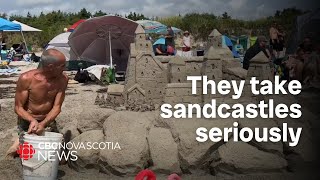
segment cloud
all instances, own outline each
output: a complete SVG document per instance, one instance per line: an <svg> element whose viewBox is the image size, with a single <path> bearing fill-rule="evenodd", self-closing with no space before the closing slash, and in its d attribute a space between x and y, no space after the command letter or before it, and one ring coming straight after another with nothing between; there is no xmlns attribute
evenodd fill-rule
<svg viewBox="0 0 320 180"><path fill-rule="evenodd" d="M256 12L256 17L260 17L264 15L262 14L266 13L264 12L265 4L261 4L261 5L257 7Z"/></svg>
<svg viewBox="0 0 320 180"><path fill-rule="evenodd" d="M16 0L17 7L18 6L24 7L39 6L51 4L57 3L57 0Z"/></svg>
<svg viewBox="0 0 320 180"><path fill-rule="evenodd" d="M307 2L298 0L269 0L268 2L257 0L160 0L134 0L136 1L128 0L64 0L0 0L1 5L5 4L5 6L0 6L0 12L4 12L10 15L26 15L28 11L33 15L37 15L41 12L46 13L55 10L55 11L59 10L67 12L78 12L80 9L85 8L90 12L95 13L93 12L101 10L107 13L127 14L132 11L143 14L150 17L158 16L162 17L195 12L202 12L213 13L216 15L220 15L224 12L228 12L233 17L244 19L252 19L262 17L269 15L273 15L276 10L281 10L281 9L295 6L302 9L318 7L317 6L311 5L313 0Z"/></svg>
<svg viewBox="0 0 320 180"><path fill-rule="evenodd" d="M245 4L246 6L247 0L232 0L229 2L229 6L230 5L232 9L237 10L238 10L244 6Z"/></svg>

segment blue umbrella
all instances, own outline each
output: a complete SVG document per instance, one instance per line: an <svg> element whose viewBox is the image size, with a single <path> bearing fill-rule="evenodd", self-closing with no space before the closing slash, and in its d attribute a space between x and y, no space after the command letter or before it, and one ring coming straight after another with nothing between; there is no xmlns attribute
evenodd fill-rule
<svg viewBox="0 0 320 180"><path fill-rule="evenodd" d="M143 26L144 29L146 33L164 34L167 34L167 26L161 23L156 21L146 20L137 20L139 21L135 21L142 26ZM181 32L181 29L180 29L173 27L172 28L172 29L174 32L175 33Z"/></svg>
<svg viewBox="0 0 320 180"><path fill-rule="evenodd" d="M152 45L156 46L154 45L160 45L158 44L162 45L165 45L166 41L165 38L160 38Z"/></svg>
<svg viewBox="0 0 320 180"><path fill-rule="evenodd" d="M158 34L167 34L168 32L167 33L167 28L163 29L160 29L155 32ZM181 32L181 29L175 27L171 27L173 31L175 34Z"/></svg>
<svg viewBox="0 0 320 180"><path fill-rule="evenodd" d="M153 44L153 49L156 54L156 50L157 46L161 46L159 47L163 50L162 51L166 52L167 51L166 42L165 38L160 38L154 43Z"/></svg>

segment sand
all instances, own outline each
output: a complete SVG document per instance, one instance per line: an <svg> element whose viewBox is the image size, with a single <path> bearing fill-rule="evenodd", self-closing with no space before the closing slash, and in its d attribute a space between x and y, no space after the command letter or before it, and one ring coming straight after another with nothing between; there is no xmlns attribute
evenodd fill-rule
<svg viewBox="0 0 320 180"><path fill-rule="evenodd" d="M0 92L1 96L0 100L1 108L0 124L1 122L0 131L0 180L13 179L22 179L22 167L19 158L12 160L3 160L5 153L12 143L11 140L13 138L11 134L15 134L16 122L16 115L14 112L14 102L15 84L11 83L16 81L18 77L11 77L5 79L1 78L0 81L4 82L8 82L10 84L2 83L0 85ZM81 111L81 105L86 104L96 106L94 103L97 93L104 93L107 87L93 84L69 84L66 93L66 97L63 106L66 111L69 107L73 107L72 109L76 111ZM68 167L68 165L60 165L58 175L59 179L64 180L81 180L92 179L93 177L97 180L103 180L107 179L110 180L118 180L116 179L125 180L131 180L135 177L121 177L100 173L96 170L88 170L85 172L78 172ZM213 176L207 175L209 176L203 176L203 178L197 176L197 178L204 179L212 178ZM185 179L194 179L194 176L190 176L184 175ZM160 179L166 179L166 175L162 175L157 178ZM80 108L73 108L78 107Z"/></svg>

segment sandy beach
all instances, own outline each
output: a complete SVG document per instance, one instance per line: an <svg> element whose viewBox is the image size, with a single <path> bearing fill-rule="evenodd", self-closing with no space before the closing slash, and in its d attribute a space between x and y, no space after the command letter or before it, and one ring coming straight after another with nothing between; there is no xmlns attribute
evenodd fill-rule
<svg viewBox="0 0 320 180"><path fill-rule="evenodd" d="M15 158L14 160L5 160L4 157L5 153L12 143L12 140L17 137L16 128L17 116L14 112L14 96L16 84L15 84L18 79L18 74L12 77L0 78L0 97L1 111L0 122L3 126L0 126L0 175L0 180L18 179L22 179L22 166L19 158ZM91 106L91 108L100 108L96 105L94 105L97 94L105 92L107 86L102 86L94 84L69 84L66 93L66 97L62 109L63 109L60 117L67 118L63 121L67 122L73 120L72 114L80 114L82 110L82 106ZM108 179L113 180L119 179L128 180L134 179L134 177L122 177L101 173L97 170L91 169L87 169L83 172L78 172L72 169L67 165L59 165L58 178L60 180L79 180L92 179L93 177L98 180ZM197 175L183 175L184 179L216 179L215 177L203 174ZM33 65L28 67L22 66L21 70L24 72L38 65ZM165 180L167 175L160 175L156 177Z"/></svg>

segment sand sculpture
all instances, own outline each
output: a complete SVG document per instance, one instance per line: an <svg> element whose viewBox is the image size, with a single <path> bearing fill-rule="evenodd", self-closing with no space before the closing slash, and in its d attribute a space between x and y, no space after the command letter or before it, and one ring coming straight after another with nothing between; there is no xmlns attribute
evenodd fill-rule
<svg viewBox="0 0 320 180"><path fill-rule="evenodd" d="M119 89L114 92L108 92L101 102L106 107L111 108L122 106L124 109L132 111L153 111L163 103L174 104L180 103L187 104L201 104L210 103L212 99L216 99L217 103L228 103L231 105L239 101L243 103L252 103L260 99L267 99L267 96L261 97L252 96L249 85L249 81L251 77L255 77L259 80L267 79L272 80L273 78L268 58L265 57L263 53L260 53L251 60L249 71L243 69L239 60L234 59L230 50L222 47L222 42L221 34L217 34L215 30L209 35L209 41L212 45L206 51L205 56L201 57L194 56L190 58L174 56L154 56L151 42L146 39L143 29L138 27L136 31L135 42L130 45L131 53L128 62L126 74L126 80L122 88L112 88ZM238 100L234 100L229 96L223 96L219 94L211 94L203 95L201 92L201 86L198 87L199 92L196 96L191 94L191 82L187 80L187 76L207 76L209 79L217 81L223 80L247 80L244 90L244 95Z"/></svg>
<svg viewBox="0 0 320 180"><path fill-rule="evenodd" d="M247 71L241 68L241 64L238 60L234 59L230 50L221 47L221 36L209 36L210 41L214 42L212 46L208 49L204 57L195 57L186 58L175 56L154 56L152 50L152 45L150 41L146 40L144 32L138 29L136 32L136 36L135 43L131 44L131 54L128 62L126 79L124 91L124 95L125 103L128 109L132 110L134 106L141 106L141 104L161 105L163 103L175 104L176 103L203 103L209 99L215 98L223 100L223 97L218 95L196 95L192 95L190 91L191 86L190 81L187 81L187 76L206 76L210 79L218 81L223 79L232 80L240 80L246 78ZM253 72L258 72L263 63L268 65L268 62L263 61L259 64L260 58L258 57L257 63L252 64L257 71ZM256 73L251 74L255 75Z"/></svg>
<svg viewBox="0 0 320 180"><path fill-rule="evenodd" d="M201 85L197 86L198 95L191 95L191 82L188 82L186 77L191 75L204 76L217 81L222 80L248 80L255 76L259 79L273 79L269 61L262 53L253 58L248 71L241 68L240 62L232 58L229 50L222 48L219 42L208 48L204 57L197 57L185 58L170 56L162 57L153 55L151 42L147 41L142 30L137 29L135 42L131 44L131 53L128 63L125 84L116 88L112 87L103 99L113 96L123 97L122 104L109 104L115 110L117 105L126 107L120 111L110 111L112 114L99 122L99 126L90 129L103 131L105 139L120 140L127 146L123 151L107 151L101 150L99 154L99 161L93 165L98 165L101 172L122 176L134 174L145 168L149 168L157 172L167 174L174 173L192 174L203 170L207 174L216 175L221 174L228 175L243 174L247 175L266 172L274 173L285 172L287 168L295 168L293 163L286 160L285 151L295 152L290 156L298 157L307 163L312 158L310 149L311 141L310 136L302 135L303 142L296 147L290 147L285 143L260 143L256 142L246 143L236 143L232 142L224 143L200 143L195 140L195 129L201 126L209 128L214 127L227 127L238 121L240 127L263 127L280 126L282 121L275 119L218 119L161 119L158 106L164 103L173 104L181 103L186 104L199 104L210 103L212 99L216 99L217 103L225 103L231 105L238 103L256 103L261 99L266 100L271 97L265 96L255 97L251 92L248 81L246 82L241 99L234 100L228 95L224 96L217 94L203 95ZM277 98L278 103L292 103L293 99L289 96ZM306 123L299 123L291 119L285 121L294 125L305 127ZM89 166L91 162L85 160L76 166L84 167ZM308 132L307 127L303 132ZM313 113L305 113L310 116ZM81 135L85 136L84 131Z"/></svg>

